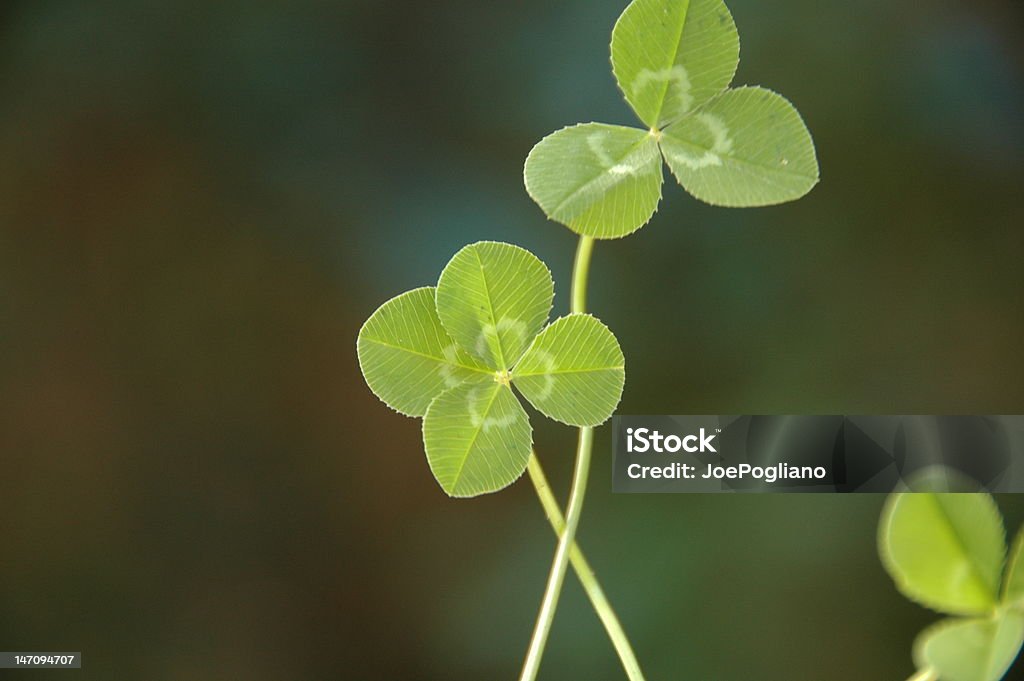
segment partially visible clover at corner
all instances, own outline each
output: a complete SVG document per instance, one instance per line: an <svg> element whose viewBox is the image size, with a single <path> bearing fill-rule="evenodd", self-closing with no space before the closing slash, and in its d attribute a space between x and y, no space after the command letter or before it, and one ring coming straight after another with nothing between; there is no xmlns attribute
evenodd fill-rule
<svg viewBox="0 0 1024 681"><path fill-rule="evenodd" d="M613 29L611 52L614 75L626 100L647 129L592 123L563 128L540 141L527 158L524 175L527 191L549 217L582 235L605 239L623 237L649 222L661 200L662 158L682 186L694 197L709 204L730 207L766 206L795 200L809 193L820 177L812 138L796 109L784 97L761 87L729 88L739 62L739 38L731 15L722 0L635 0L625 10Z"/></svg>
<svg viewBox="0 0 1024 681"><path fill-rule="evenodd" d="M992 495L977 493L900 492L889 496L879 526L878 546L884 567L891 575L899 591L912 600L948 616L919 633L913 647L913 658L918 671L909 681L1000 681L1009 671L1024 644L1024 528L1019 532L1008 559L1003 519Z"/></svg>
<svg viewBox="0 0 1024 681"><path fill-rule="evenodd" d="M437 287L416 288L385 303L364 323L356 343L362 372L371 390L390 407L408 416L423 417L423 435L428 463L439 484L450 496L465 497L496 491L512 483L524 472L532 450L532 429L527 415L512 386L543 415L572 426L596 426L610 417L619 401L624 383L624 358L615 336L595 317L573 313L546 326L553 300L553 282L547 267L527 250L507 244L481 241L459 250L442 272Z"/></svg>

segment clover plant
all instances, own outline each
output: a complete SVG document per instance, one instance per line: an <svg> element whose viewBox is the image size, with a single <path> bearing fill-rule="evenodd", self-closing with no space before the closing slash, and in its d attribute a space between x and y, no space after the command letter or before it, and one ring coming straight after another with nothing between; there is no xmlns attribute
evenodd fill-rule
<svg viewBox="0 0 1024 681"><path fill-rule="evenodd" d="M623 628L575 540L589 472L594 428L610 418L624 387L624 359L616 338L599 320L586 314L587 285L594 240L620 238L641 228L655 212L661 196L662 158L689 194L709 204L734 207L764 206L799 199L819 181L813 140L795 108L780 95L759 87L729 88L739 62L739 40L732 17L721 0L634 0L621 15L612 32L611 53L614 78L645 129L591 122L566 128L545 137L529 154L523 171L527 191L548 217L580 235L572 277L570 314L546 326L554 289L549 271L538 258L517 246L490 242L475 243L459 251L442 271L437 285L407 292L383 304L360 329L357 347L361 369L372 391L389 406L406 415L423 418L423 439L429 468L444 491L452 497L469 497L503 489L526 470L559 540L520 679L533 681L537 674L568 567L571 563L632 681L645 678ZM573 480L564 516L549 486L533 446L530 421L515 391L541 414L579 429Z"/></svg>
<svg viewBox="0 0 1024 681"><path fill-rule="evenodd" d="M910 681L1000 681L1015 660L1024 640L1024 528L1019 531L1008 562L1003 519L992 497L987 494L905 493L892 494L883 512L879 532L879 547L882 561L903 595L933 610L952 616L922 631L912 649L918 671Z"/></svg>
<svg viewBox="0 0 1024 681"><path fill-rule="evenodd" d="M713 205L735 207L764 206L794 200L806 194L819 180L818 166L811 136L796 109L780 95L760 87L729 88L739 62L739 39L727 6L719 0L636 0L626 8L612 31L611 56L614 75L629 105L648 129L592 122L565 128L546 137L531 151L525 166L526 189L549 217L580 234L600 238L623 237L640 228L653 216L661 199L662 157L681 185L695 198Z"/></svg>
<svg viewBox="0 0 1024 681"><path fill-rule="evenodd" d="M369 318L358 337L358 358L369 386L385 403L403 414L423 417L423 437L428 463L441 488L453 497L469 497L502 489L522 476L532 451L532 431L527 414L510 387L514 386L540 413L571 426L595 426L609 419L620 398L624 382L624 359L615 336L597 319L585 314L570 314L543 328L552 306L553 281L542 261L520 247L484 241L459 250L442 272L437 287L418 288L388 301Z"/></svg>

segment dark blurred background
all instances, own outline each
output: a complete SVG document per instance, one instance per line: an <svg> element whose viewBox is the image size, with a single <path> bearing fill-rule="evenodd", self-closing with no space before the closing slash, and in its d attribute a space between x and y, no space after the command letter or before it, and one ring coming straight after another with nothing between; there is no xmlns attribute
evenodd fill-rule
<svg viewBox="0 0 1024 681"><path fill-rule="evenodd" d="M361 321L390 296L434 281L449 257L466 242L493 238L523 245L551 264L557 281L556 314L566 311L574 235L545 219L522 188L522 163L532 144L554 129L584 120L632 123L609 71L607 40L624 0L375 2L331 1L4 0L0 10L0 650L82 650L82 672L21 672L16 678L60 679L512 679L519 670L554 548L553 537L525 480L500 494L463 502L448 500L429 474L416 421L395 415L374 398L359 377L354 340ZM1024 173L1024 6L1016 0L871 0L852 2L729 0L744 45L736 83L763 84L794 100L815 135L824 179L808 198L785 207L754 210L716 210L696 203L669 179L655 222L627 240L598 244L590 306L618 334L630 366L621 413L1022 413L1024 396L1020 191ZM607 427L600 432L581 540L630 633L649 680L733 681L902 679L911 673L910 644L918 629L938 617L902 599L880 566L874 547L879 496L612 496ZM546 680L624 678L609 642L571 575L540 676ZM535 418L538 452L563 500L572 463L573 431ZM1014 529L1024 518L1024 502L999 499Z"/></svg>

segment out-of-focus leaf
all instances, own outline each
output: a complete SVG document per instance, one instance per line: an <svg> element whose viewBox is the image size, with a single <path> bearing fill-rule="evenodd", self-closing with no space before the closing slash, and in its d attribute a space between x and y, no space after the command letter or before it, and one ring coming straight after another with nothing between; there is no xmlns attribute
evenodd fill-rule
<svg viewBox="0 0 1024 681"><path fill-rule="evenodd" d="M989 619L947 620L925 630L916 640L914 652L915 662L920 669L934 669L941 681L1000 681L1016 657L1024 640L1024 615L1006 612Z"/></svg>
<svg viewBox="0 0 1024 681"><path fill-rule="evenodd" d="M902 593L928 607L953 614L989 614L996 605L1006 549L1001 516L991 496L984 494L899 493L891 496L883 513L880 529L879 543L882 560Z"/></svg>
<svg viewBox="0 0 1024 681"><path fill-rule="evenodd" d="M1024 526L1018 532L1012 548L1006 572L1003 601L1008 605L1015 607L1024 607Z"/></svg>

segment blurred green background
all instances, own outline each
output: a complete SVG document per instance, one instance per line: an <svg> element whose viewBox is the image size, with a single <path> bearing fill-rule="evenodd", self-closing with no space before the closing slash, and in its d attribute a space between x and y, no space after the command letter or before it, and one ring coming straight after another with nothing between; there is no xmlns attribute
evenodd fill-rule
<svg viewBox="0 0 1024 681"><path fill-rule="evenodd" d="M4 0L0 9L0 650L82 650L88 679L452 679L512 679L525 650L555 544L527 481L476 501L449 501L432 479L422 452L418 422L393 414L374 398L359 377L354 344L359 325L383 300L431 282L456 249L478 239L508 240L530 249L553 267L557 315L566 311L574 236L546 220L522 188L522 163L533 143L552 130L579 121L632 122L610 74L606 44L624 0L375 2L331 1ZM625 241L598 244L590 306L618 334L629 363L622 413L1022 413L1024 402L1020 189L1024 171L1024 6L1016 0L871 0L852 2L729 0L744 45L737 82L767 85L794 100L816 137L824 181L805 200L777 209L725 210L700 206L670 180L655 222ZM626 625L650 680L746 681L903 679L911 673L910 644L918 628L938 618L899 596L875 556L875 529L881 496L612 496L607 427L600 432L581 540ZM571 575L540 676L545 679L623 679L612 648ZM538 450L562 499L568 485L574 433L536 418ZM1014 528L1024 517L1023 502L1008 496L999 500ZM20 673L19 677L64 679L68 671Z"/></svg>

